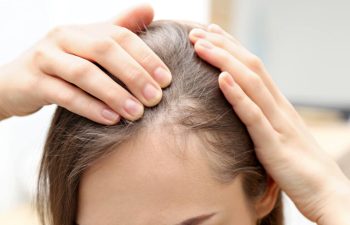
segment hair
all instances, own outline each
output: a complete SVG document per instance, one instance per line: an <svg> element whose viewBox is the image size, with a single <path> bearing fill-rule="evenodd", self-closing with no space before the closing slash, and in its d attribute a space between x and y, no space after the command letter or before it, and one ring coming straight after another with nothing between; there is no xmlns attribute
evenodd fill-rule
<svg viewBox="0 0 350 225"><path fill-rule="evenodd" d="M170 21L155 21L145 31L138 33L139 37L161 58L171 71L173 78L171 85L163 90L163 98L157 106L150 108L146 108L142 118L133 122L123 119L118 124L110 126L101 125L73 113L58 106L52 120L45 145L40 168L38 184L37 205L42 224L63 225L71 225L75 224L77 208L77 200L80 180L84 172L98 159L117 150L118 145L136 136L143 128L152 126L175 127L199 137L205 144L208 158L218 181L223 182L230 182L237 174L242 174L244 192L252 201L266 192L268 176L256 157L253 143L246 129L220 90L217 77L220 71L197 56L188 37L189 32L192 28L201 26ZM283 225L281 198L280 194L273 210L259 222L263 225ZM112 79L127 88L120 80L109 74Z"/></svg>

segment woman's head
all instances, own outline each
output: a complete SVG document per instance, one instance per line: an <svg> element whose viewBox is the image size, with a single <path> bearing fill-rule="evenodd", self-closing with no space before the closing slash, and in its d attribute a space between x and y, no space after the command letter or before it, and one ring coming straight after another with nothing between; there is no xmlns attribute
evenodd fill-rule
<svg viewBox="0 0 350 225"><path fill-rule="evenodd" d="M123 121L113 126L106 126L95 123L59 107L54 116L46 143L40 172L38 196L39 210L49 223L56 225L70 225L76 223L80 225L150 225L191 225L208 224L253 225L259 221L263 224L282 225L282 219L279 192L276 186L268 177L255 156L254 147L245 127L238 118L218 87L217 76L220 71L198 58L188 38L188 34L193 26L175 22L153 22L147 30L139 35L158 55L167 64L173 75L172 84L163 91L163 98L159 105L145 110L144 116L136 122ZM122 82L111 76L117 83Z"/></svg>

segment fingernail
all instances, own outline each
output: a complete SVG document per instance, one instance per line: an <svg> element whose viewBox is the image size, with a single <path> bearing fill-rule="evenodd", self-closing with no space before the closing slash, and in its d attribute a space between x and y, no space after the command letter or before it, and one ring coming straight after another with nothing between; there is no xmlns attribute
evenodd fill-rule
<svg viewBox="0 0 350 225"><path fill-rule="evenodd" d="M146 99L146 100L150 101L154 101L152 100L158 99L161 94L161 91L155 87L151 84L146 84L146 85L143 90L143 94Z"/></svg>
<svg viewBox="0 0 350 225"><path fill-rule="evenodd" d="M127 99L125 102L125 106L124 106L126 111L131 115L135 117L140 117L143 113L143 106L139 103L134 100L130 99Z"/></svg>
<svg viewBox="0 0 350 225"><path fill-rule="evenodd" d="M234 81L232 77L229 73L225 72L224 72L222 76L223 76L224 80L229 86L233 87L234 85Z"/></svg>
<svg viewBox="0 0 350 225"><path fill-rule="evenodd" d="M197 43L201 46L207 49L212 49L213 47L213 45L209 42L205 40L199 40Z"/></svg>
<svg viewBox="0 0 350 225"><path fill-rule="evenodd" d="M107 120L110 122L114 122L113 123L118 121L120 118L120 116L116 113L113 111L109 109L103 109L102 112L102 116Z"/></svg>
<svg viewBox="0 0 350 225"><path fill-rule="evenodd" d="M219 25L215 24L212 24L208 25L208 31L216 33L223 33L223 30Z"/></svg>
<svg viewBox="0 0 350 225"><path fill-rule="evenodd" d="M197 28L195 28L191 30L190 34L198 38L205 38L206 36L205 31L201 29Z"/></svg>
<svg viewBox="0 0 350 225"><path fill-rule="evenodd" d="M154 76L158 83L163 87L167 86L171 83L172 77L170 72L165 69L161 67L158 67L154 72Z"/></svg>

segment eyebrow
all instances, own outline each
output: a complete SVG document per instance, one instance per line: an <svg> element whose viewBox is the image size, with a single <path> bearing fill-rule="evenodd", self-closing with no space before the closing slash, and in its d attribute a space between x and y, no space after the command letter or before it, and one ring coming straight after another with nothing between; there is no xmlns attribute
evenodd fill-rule
<svg viewBox="0 0 350 225"><path fill-rule="evenodd" d="M212 214L207 214L191 218L185 220L180 223L176 224L177 225L199 225L203 223L205 221L209 219L217 213L210 213Z"/></svg>
<svg viewBox="0 0 350 225"><path fill-rule="evenodd" d="M212 214L207 214L191 218L185 220L180 223L174 225L199 225L206 221L215 215L217 213L210 213ZM76 221L75 224L75 225L79 225Z"/></svg>

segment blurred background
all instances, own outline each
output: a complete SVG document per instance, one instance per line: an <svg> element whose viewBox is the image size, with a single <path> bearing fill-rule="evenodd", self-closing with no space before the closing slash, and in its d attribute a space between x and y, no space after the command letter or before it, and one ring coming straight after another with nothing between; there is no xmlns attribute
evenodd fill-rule
<svg viewBox="0 0 350 225"><path fill-rule="evenodd" d="M179 0L175 1L165 0L149 0L155 10L155 19L170 19L189 20L204 23L216 23L228 30L250 50L261 58L284 94L292 101L306 121L315 137L326 151L338 161L344 171L350 176L350 55L350 0L307 0ZM44 140L55 106L49 106L32 115L25 117L14 117L0 122L0 224L6 225L23 224L38 224L32 206L36 183L36 177ZM129 7L145 1L131 0L89 0L0 0L0 64L10 61L31 46L56 25L86 23L109 19ZM300 215L289 199L285 196L286 225L301 225L312 224Z"/></svg>

